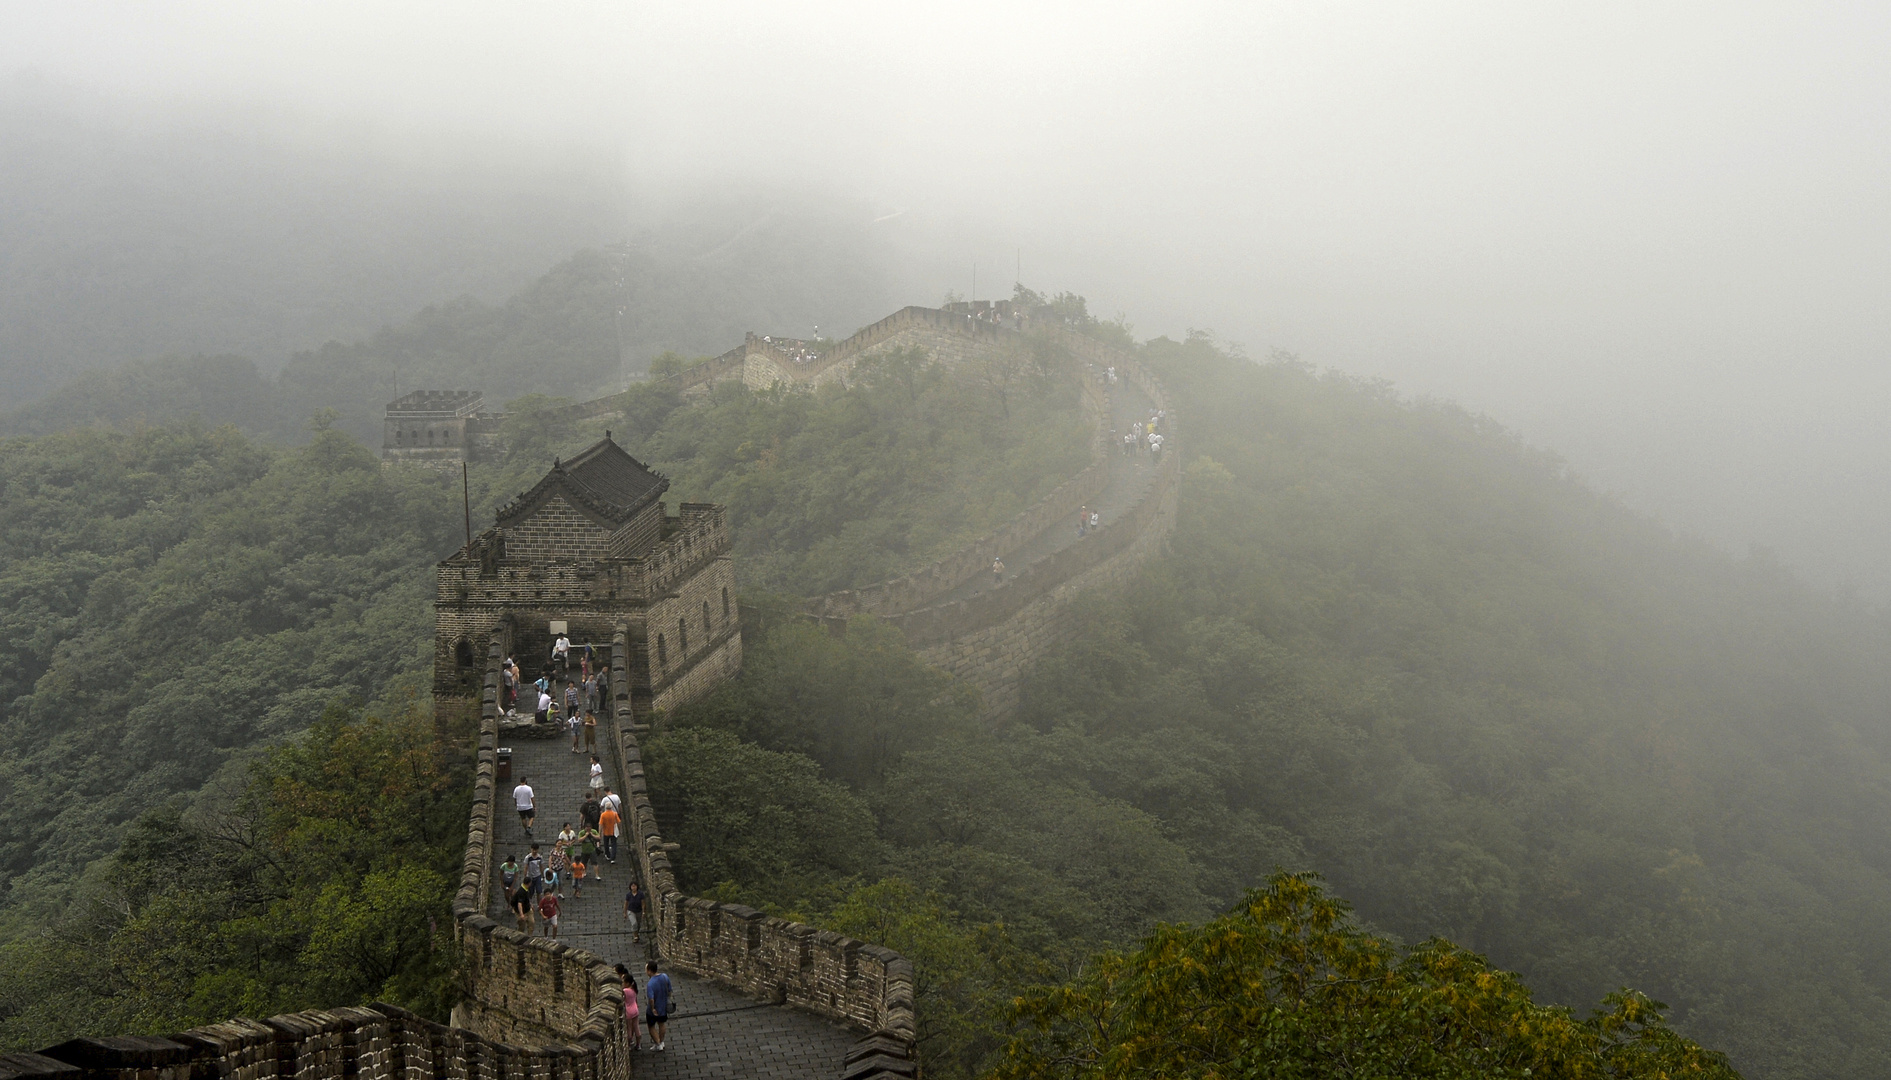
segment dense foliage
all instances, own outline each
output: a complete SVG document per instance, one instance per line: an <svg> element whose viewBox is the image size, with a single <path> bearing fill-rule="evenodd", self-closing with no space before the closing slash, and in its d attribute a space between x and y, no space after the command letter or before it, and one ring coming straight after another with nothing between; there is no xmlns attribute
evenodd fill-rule
<svg viewBox="0 0 1891 1080"><path fill-rule="evenodd" d="M227 770L194 800L171 799L140 817L112 858L100 862L70 909L0 947L0 1046L42 1046L75 1033L168 1032L219 1020L386 999L444 1021L454 998L457 955L451 932L450 900L464 848L471 775L465 750L439 745L425 702L410 697L382 715L331 705L304 736Z"/></svg>
<svg viewBox="0 0 1891 1080"><path fill-rule="evenodd" d="M1079 637L1037 666L1016 721L990 732L931 717L905 727L885 769L861 770L831 734L859 721L816 707L791 726L770 703L859 694L845 664L813 662L815 638L758 626L745 679L675 722L721 726L776 750L807 753L876 813L885 862L853 884L789 894L758 880L724 892L820 918L855 891L880 887L939 917L941 972L981 972L973 981L1070 968L1090 946L1129 943L1159 920L1204 918L1280 867L1324 872L1377 931L1411 942L1442 935L1520 974L1545 1002L1590 1003L1628 985L1673 1003L1676 1028L1719 1047L1756 1077L1869 1076L1885 1071L1886 807L1881 778L1891 774L1891 631L1883 614L1806 589L1762 555L1737 561L1627 513L1484 419L1286 361L1251 363L1199 340L1148 343L1187 425L1183 513L1169 553L1124 590L1083 604ZM933 1068L948 1071L988 1060L1000 1022L987 999L966 998L957 1035L931 1042ZM924 683L880 662L875 677ZM797 676L822 671L819 690Z"/></svg>
<svg viewBox="0 0 1891 1080"><path fill-rule="evenodd" d="M409 471L384 472L373 454L331 429L293 453L261 446L230 430L184 425L129 434L100 430L0 443L0 748L0 909L8 919L60 905L65 884L88 863L115 850L123 825L175 793L195 789L236 753L307 728L339 696L366 700L397 675L420 669L429 656L428 563L456 546L456 494L441 476Z"/></svg>
<svg viewBox="0 0 1891 1080"><path fill-rule="evenodd" d="M1565 1008L1539 1006L1514 975L1491 969L1482 958L1435 937L1409 951L1355 926L1344 904L1326 895L1311 876L1278 874L1226 914L1202 926L1162 926L1131 953L1101 955L1074 983L1021 997L1013 1012L1023 1026L993 1080L1137 1080L1215 1080L1238 1077L1336 1077L1378 1080L1556 1077L1572 1080L1738 1080L1724 1058L1675 1034L1662 1020L1660 1005L1635 992L1614 993L1590 1018L1578 1020Z"/></svg>

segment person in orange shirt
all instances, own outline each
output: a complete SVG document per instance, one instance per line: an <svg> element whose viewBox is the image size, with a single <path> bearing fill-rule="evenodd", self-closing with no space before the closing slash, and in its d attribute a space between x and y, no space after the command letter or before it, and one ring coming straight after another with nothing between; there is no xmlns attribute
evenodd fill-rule
<svg viewBox="0 0 1891 1080"><path fill-rule="evenodd" d="M607 803L599 816L599 830L604 858L614 864L617 852L617 838L621 819L614 807Z"/></svg>

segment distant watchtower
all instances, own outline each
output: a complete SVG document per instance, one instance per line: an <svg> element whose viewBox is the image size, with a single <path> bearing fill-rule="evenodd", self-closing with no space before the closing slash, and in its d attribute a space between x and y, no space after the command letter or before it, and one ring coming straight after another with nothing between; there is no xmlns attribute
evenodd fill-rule
<svg viewBox="0 0 1891 1080"><path fill-rule="evenodd" d="M483 411L483 395L476 390L418 390L387 404L384 416L383 461L452 466L464 461L486 460L496 456L500 421L504 417Z"/></svg>
<svg viewBox="0 0 1891 1080"><path fill-rule="evenodd" d="M435 701L460 698L476 713L486 647L496 637L516 658L529 681L549 665L552 623L563 623L575 647L592 644L607 663L615 632L623 630L628 643L629 706L637 719L693 700L736 673L743 655L725 508L711 504L682 504L672 517L660 499L670 484L607 437L550 470L538 483L500 510L493 526L437 567Z"/></svg>

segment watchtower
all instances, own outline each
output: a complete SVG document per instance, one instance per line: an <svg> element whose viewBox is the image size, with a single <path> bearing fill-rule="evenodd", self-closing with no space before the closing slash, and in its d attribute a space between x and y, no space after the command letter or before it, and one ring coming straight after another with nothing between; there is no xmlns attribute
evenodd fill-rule
<svg viewBox="0 0 1891 1080"><path fill-rule="evenodd" d="M458 699L476 715L483 657L495 636L518 661L528 681L550 666L551 624L563 623L575 649L591 643L607 661L614 633L622 627L629 643L629 705L635 718L693 700L738 671L741 661L740 624L725 509L719 505L684 503L672 517L661 498L670 483L618 446L608 435L569 460L557 461L539 482L501 509L493 525L437 567L435 677L436 703Z"/></svg>

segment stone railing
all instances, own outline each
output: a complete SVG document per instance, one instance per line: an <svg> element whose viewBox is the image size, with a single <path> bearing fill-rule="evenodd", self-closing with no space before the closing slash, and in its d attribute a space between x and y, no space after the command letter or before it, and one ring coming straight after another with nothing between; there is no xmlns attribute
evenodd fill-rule
<svg viewBox="0 0 1891 1080"><path fill-rule="evenodd" d="M633 730L628 677L630 647L627 632L621 627L613 640L612 667L611 751L624 784L624 830L646 887L646 927L660 953L672 966L739 990L759 1001L796 1007L865 1032L849 1059L848 1077L910 1076L916 1031L911 963L890 950L801 923L768 916L747 907L686 896L678 889L670 856L677 846L663 841L649 797L639 744Z"/></svg>
<svg viewBox="0 0 1891 1080"><path fill-rule="evenodd" d="M48 1077L63 1080L539 1080L613 1080L625 1074L605 1071L610 1064L593 1046L574 1044L524 1048L489 1039L469 1030L428 1021L392 1005L283 1014L261 1021L235 1019L163 1037L127 1036L76 1039L34 1053L0 1055L0 1078Z"/></svg>

